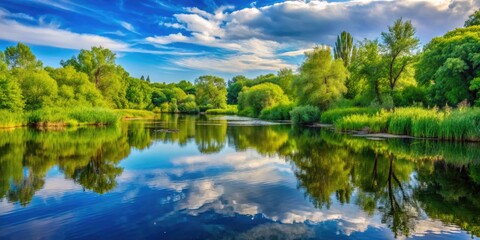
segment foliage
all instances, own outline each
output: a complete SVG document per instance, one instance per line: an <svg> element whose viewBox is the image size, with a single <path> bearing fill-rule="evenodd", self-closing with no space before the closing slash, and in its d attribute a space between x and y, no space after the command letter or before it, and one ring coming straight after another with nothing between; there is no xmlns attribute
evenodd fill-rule
<svg viewBox="0 0 480 240"><path fill-rule="evenodd" d="M271 83L262 83L249 88L245 87L239 95L239 102L238 107L240 115L245 115L255 117L259 116L261 110L279 104L286 103L289 101L287 96L285 95L283 91L278 85ZM245 114L246 109L252 109L248 110L248 114Z"/></svg>
<svg viewBox="0 0 480 240"><path fill-rule="evenodd" d="M466 21L464 25L464 27L467 27L476 26L480 25L480 9L478 9L471 15L469 17Z"/></svg>
<svg viewBox="0 0 480 240"><path fill-rule="evenodd" d="M295 105L291 103L287 104L279 104L272 107L266 108L265 108L260 112L260 116L258 116L262 119L269 120L289 120L291 119L290 112L294 109Z"/></svg>
<svg viewBox="0 0 480 240"><path fill-rule="evenodd" d="M464 100L471 102L479 100L478 93L480 90L480 34L480 26L474 26L466 28L460 28L447 33L441 37L434 38L425 48L417 67L416 77L420 83L428 87L430 99L430 104L442 106L446 104L455 105Z"/></svg>
<svg viewBox="0 0 480 240"><path fill-rule="evenodd" d="M311 124L319 121L320 119L320 111L317 107L306 105L308 106L303 106L295 107L290 113L292 122L297 125L306 124Z"/></svg>
<svg viewBox="0 0 480 240"><path fill-rule="evenodd" d="M213 108L225 108L227 103L226 102L227 92L225 82L223 78L212 76L201 76L195 80L196 92L196 97L197 105L201 108L207 106Z"/></svg>
<svg viewBox="0 0 480 240"><path fill-rule="evenodd" d="M407 67L414 62L413 52L417 47L419 43L419 39L415 37L415 29L410 21L404 21L401 19L396 20L393 25L388 27L388 32L382 32L382 49L383 47L385 61L387 62L388 76L387 78L389 83L391 94L392 95L399 80L405 72Z"/></svg>
<svg viewBox="0 0 480 240"><path fill-rule="evenodd" d="M238 104L238 96L242 89L248 79L245 77L241 75L233 77L231 80L228 81L227 94L227 103L230 104Z"/></svg>
<svg viewBox="0 0 480 240"><path fill-rule="evenodd" d="M329 48L321 48L317 47L311 52L306 53L306 59L300 68L301 75L296 84L298 86L297 95L300 104L317 106L322 109L326 109L331 103L339 99L346 93L345 80L348 73L341 60L335 60L333 59Z"/></svg>
<svg viewBox="0 0 480 240"><path fill-rule="evenodd" d="M353 130L357 131L376 132L374 133L383 132L387 132L388 117L387 119L388 114L383 112L379 112L372 116L365 114L355 114L346 116L334 122L334 125L337 130L342 131Z"/></svg>

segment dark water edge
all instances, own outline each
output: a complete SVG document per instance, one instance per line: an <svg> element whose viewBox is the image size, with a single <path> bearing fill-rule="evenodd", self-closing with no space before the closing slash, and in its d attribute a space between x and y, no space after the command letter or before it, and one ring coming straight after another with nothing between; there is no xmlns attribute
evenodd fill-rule
<svg viewBox="0 0 480 240"><path fill-rule="evenodd" d="M475 143L455 143L410 139L390 139L378 141L336 133L325 129L296 128L289 125L274 124L242 118L211 116L163 115L158 119L126 121L117 127L85 127L70 129L43 131L26 128L0 131L0 239L130 239L134 238L185 239L384 239L394 238L451 239L468 239L480 237L480 145Z"/></svg>

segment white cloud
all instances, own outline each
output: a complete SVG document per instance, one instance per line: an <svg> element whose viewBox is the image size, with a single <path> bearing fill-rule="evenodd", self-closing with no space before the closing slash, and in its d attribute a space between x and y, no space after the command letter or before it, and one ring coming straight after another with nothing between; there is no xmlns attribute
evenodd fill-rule
<svg viewBox="0 0 480 240"><path fill-rule="evenodd" d="M124 21L120 21L120 25L127 30L134 33L139 34L135 29L133 25L129 23Z"/></svg>
<svg viewBox="0 0 480 240"><path fill-rule="evenodd" d="M32 21L36 20L31 16L27 14L23 13L15 13L9 12L9 11L5 9L0 7L0 18L6 17L16 19L22 19Z"/></svg>
<svg viewBox="0 0 480 240"><path fill-rule="evenodd" d="M366 38L378 38L381 32L387 30L387 25L400 17L411 20L417 28L418 35L424 44L435 36L442 35L447 31L461 26L469 14L480 6L480 0L405 0L401 1L383 0L354 0L342 2L312 1L286 1L260 7L253 3L247 8L231 11L232 7L221 7L212 13L196 8L186 8L187 13L173 15L177 21L164 26L185 30L187 33L181 32L164 36L149 37L145 41L158 45L165 45L178 42L210 47L234 52L215 56L206 56L197 58L177 59L174 62L183 67L212 70L233 73L252 70L270 70L279 66L293 66L282 57L299 56L316 44L333 44L338 34L345 30L351 32L357 41ZM209 64L199 64L204 61Z"/></svg>

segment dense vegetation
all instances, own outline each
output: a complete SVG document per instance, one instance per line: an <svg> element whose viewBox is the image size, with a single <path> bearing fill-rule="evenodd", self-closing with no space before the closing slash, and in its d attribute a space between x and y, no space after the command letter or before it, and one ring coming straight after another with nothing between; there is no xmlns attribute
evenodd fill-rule
<svg viewBox="0 0 480 240"><path fill-rule="evenodd" d="M468 129L479 123L475 113L479 111L470 105L480 106L480 15L478 10L466 20L464 28L459 28L431 40L421 52L415 29L411 22L400 18L391 25L375 40L366 39L356 42L348 32L343 32L338 36L333 49L326 47L317 47L305 54L305 60L296 72L290 69L280 69L277 74L268 74L249 79L244 76L234 76L227 84L223 78L209 75L198 77L193 83L185 80L175 83L152 83L149 76L133 77L115 62L117 56L109 50L101 47L93 47L89 50L81 50L78 55L62 62L60 68L44 67L26 45L19 43L0 52L0 110L3 116L0 125L7 126L53 121L73 124L86 123L106 124L108 122L93 118L79 118L79 114L69 113L93 109L85 112L104 111L114 114L110 109L138 109L156 112L183 113L235 114L272 120L291 120L308 125L318 121L317 111L322 122L333 124L340 130L362 130L447 139L480 140L478 128ZM432 122L443 129L430 132L418 126ZM46 113L61 112L63 108L66 112L45 118Z"/></svg>

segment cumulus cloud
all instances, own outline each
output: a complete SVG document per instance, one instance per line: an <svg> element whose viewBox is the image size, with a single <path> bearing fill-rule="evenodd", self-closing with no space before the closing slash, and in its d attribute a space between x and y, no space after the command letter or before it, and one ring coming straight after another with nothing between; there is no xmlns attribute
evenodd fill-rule
<svg viewBox="0 0 480 240"><path fill-rule="evenodd" d="M354 0L342 2L312 1L287 1L261 7L251 3L250 7L233 11L231 7L220 7L212 13L198 8L186 8L186 13L174 15L176 22L165 25L186 31L164 36L147 37L145 41L155 44L165 45L178 42L191 44L232 51L220 56L209 56L194 58L176 59L175 63L181 67L236 73L251 70L277 70L282 67L295 67L292 63L285 61L285 57L300 56L315 44L321 44L332 45L340 32L345 30L350 32L358 40L365 38L378 38L381 32L386 30L388 25L398 18L410 19L417 28L418 36L426 44L431 38L443 34L447 31L461 26L469 14L480 7L480 0L405 0L401 1L381 0Z"/></svg>

